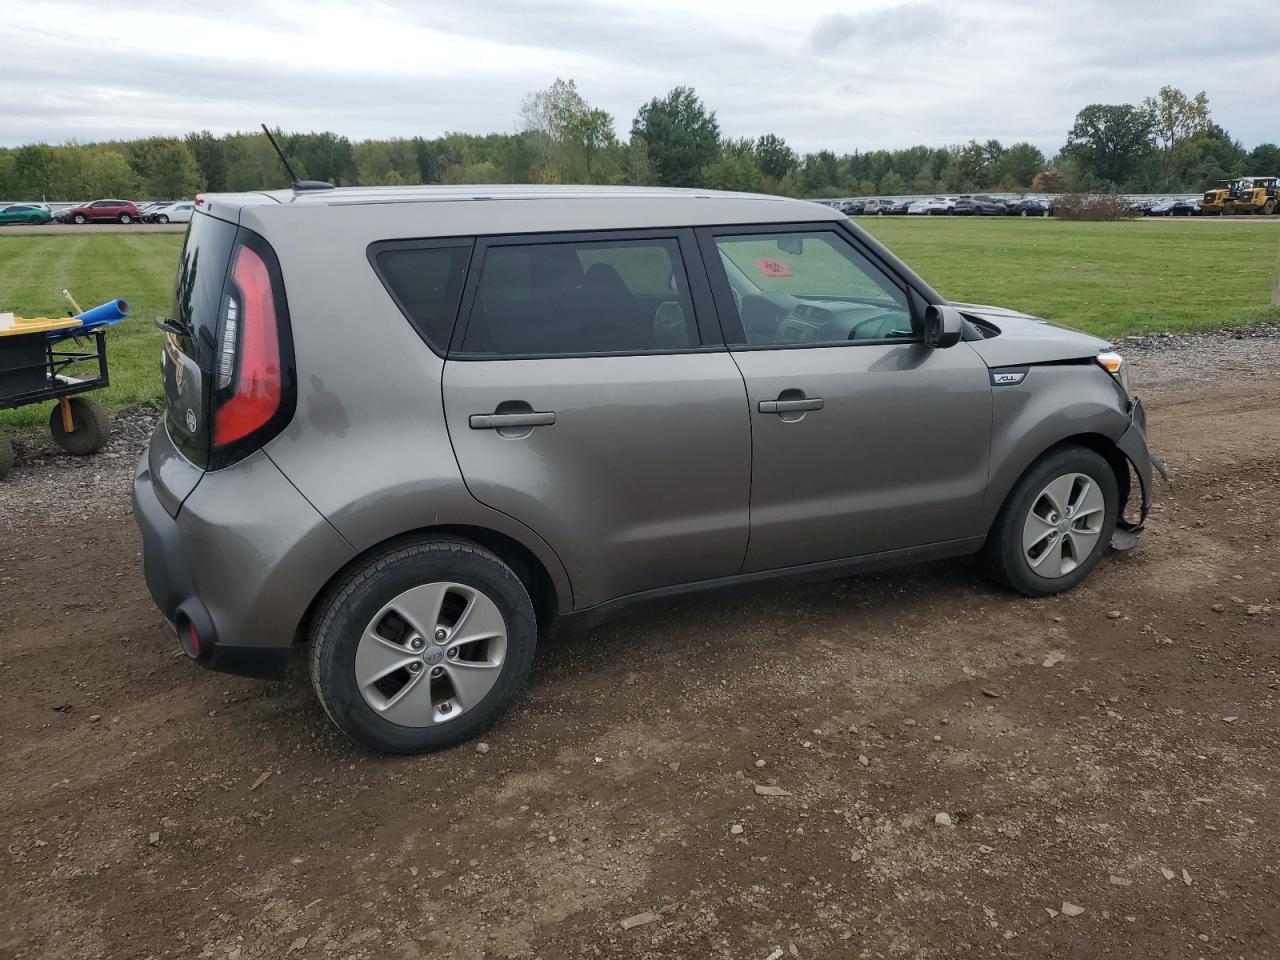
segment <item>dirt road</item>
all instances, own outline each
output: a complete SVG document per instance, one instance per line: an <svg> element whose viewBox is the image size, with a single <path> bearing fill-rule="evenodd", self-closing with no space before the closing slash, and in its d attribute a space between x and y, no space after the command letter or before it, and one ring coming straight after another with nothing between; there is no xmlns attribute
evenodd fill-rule
<svg viewBox="0 0 1280 960"><path fill-rule="evenodd" d="M304 683L265 684L203 672L181 659L145 592L127 502L127 459L62 469L60 459L20 468L0 490L0 708L0 957L11 958L653 958L882 957L1280 957L1280 769L1276 749L1280 723L1280 339L1192 344L1184 338L1134 349L1154 442L1173 472L1140 549L1108 559L1086 586L1062 598L1029 602L988 585L966 561L816 585L770 587L674 603L545 643L527 696L478 751L471 747L417 760L371 757L334 733ZM57 483L79 493L57 517L30 508L31 496Z"/></svg>

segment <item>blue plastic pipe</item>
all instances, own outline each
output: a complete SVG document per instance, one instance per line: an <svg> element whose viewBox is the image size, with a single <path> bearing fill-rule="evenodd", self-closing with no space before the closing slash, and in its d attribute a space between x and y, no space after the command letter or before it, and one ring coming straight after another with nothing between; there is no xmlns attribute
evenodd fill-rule
<svg viewBox="0 0 1280 960"><path fill-rule="evenodd" d="M90 329L106 325L114 325L131 314L131 306L124 299L116 299L91 308L77 315L76 319L80 320L83 328Z"/></svg>

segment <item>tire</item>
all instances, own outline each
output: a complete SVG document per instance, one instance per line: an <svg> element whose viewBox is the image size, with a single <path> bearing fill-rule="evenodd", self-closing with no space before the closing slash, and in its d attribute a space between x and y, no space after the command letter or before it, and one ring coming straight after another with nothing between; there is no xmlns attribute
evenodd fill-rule
<svg viewBox="0 0 1280 960"><path fill-rule="evenodd" d="M983 557L990 576L1026 597L1040 597L1068 591L1088 577L1108 547L1118 518L1119 502L1118 482L1111 466L1099 453L1087 448L1069 443L1050 450L1032 465L1017 482L1000 511L984 546ZM1079 513L1075 518L1050 512L1055 501L1074 502ZM1035 540L1029 550L1024 549L1024 535L1027 530ZM1043 572L1059 562L1059 572L1047 577ZM1090 518L1101 514L1101 521L1095 525ZM1057 485L1058 491L1050 495L1050 487ZM1031 519L1033 510L1040 519Z"/></svg>
<svg viewBox="0 0 1280 960"><path fill-rule="evenodd" d="M70 434L64 430L60 404L55 404L50 415L50 432L55 442L67 453L78 456L86 456L97 452L103 448L109 439L111 430L111 420L105 408L96 401L82 397L71 397L69 401L74 429Z"/></svg>
<svg viewBox="0 0 1280 960"><path fill-rule="evenodd" d="M156 217L156 222L162 224L169 224L169 219L167 215L160 215Z"/></svg>
<svg viewBox="0 0 1280 960"><path fill-rule="evenodd" d="M74 223L79 224L83 224L87 223L87 218L82 214L75 214L72 219Z"/></svg>
<svg viewBox="0 0 1280 960"><path fill-rule="evenodd" d="M133 223L133 218L128 214L121 214L119 217L119 222L123 225L127 225Z"/></svg>
<svg viewBox="0 0 1280 960"><path fill-rule="evenodd" d="M13 447L7 436L0 434L0 480L3 480L11 471L16 459Z"/></svg>
<svg viewBox="0 0 1280 960"><path fill-rule="evenodd" d="M404 542L358 563L332 586L321 603L311 633L310 667L313 687L329 718L350 738L374 750L394 754L417 754L451 747L471 739L490 726L514 701L531 671L537 636L536 614L527 591L512 569L494 554L468 541L424 536ZM469 624L482 633L486 618L495 628L499 617L506 636L461 643L462 657L451 655L453 636L437 641L437 630ZM454 677L474 685L476 701L469 705ZM357 677L362 670L370 682ZM399 713L394 720L383 713Z"/></svg>
<svg viewBox="0 0 1280 960"><path fill-rule="evenodd" d="M40 225L43 221L38 217L31 217L28 222L32 225Z"/></svg>
<svg viewBox="0 0 1280 960"><path fill-rule="evenodd" d="M1264 215L1270 215L1274 213L1276 208L1276 201L1273 199L1268 199L1264 204L1261 211Z"/></svg>

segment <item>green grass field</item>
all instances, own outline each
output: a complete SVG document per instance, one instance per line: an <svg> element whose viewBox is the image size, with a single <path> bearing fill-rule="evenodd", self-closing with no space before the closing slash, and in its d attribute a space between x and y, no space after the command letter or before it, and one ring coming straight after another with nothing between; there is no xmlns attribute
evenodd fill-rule
<svg viewBox="0 0 1280 960"><path fill-rule="evenodd" d="M864 217L856 220L949 299L1007 306L1112 339L1132 334L1193 331L1280 318L1269 305L1280 257L1280 223L1136 221L1090 223L1028 218L991 219L903 217Z"/></svg>
<svg viewBox="0 0 1280 960"><path fill-rule="evenodd" d="M950 299L1005 305L1111 338L1133 333L1190 331L1280 318L1280 312L1268 307L1280 252L1280 228L1268 224L1171 222L1076 223L1034 219L893 218L863 218L858 221ZM133 303L133 315L108 335L112 386L98 396L113 408L159 399L160 331L151 323L155 316L169 312L181 234L73 233L44 235L0 234L0 309L26 316L61 315L65 310L60 291L67 286L84 307L118 296ZM20 432L48 423L48 404L0 413L0 426Z"/></svg>
<svg viewBox="0 0 1280 960"><path fill-rule="evenodd" d="M67 306L60 293L67 288L85 309L119 296L130 302L133 314L107 334L111 386L92 395L114 409L136 403L157 400L161 392L159 368L162 334L153 324L154 317L170 312L177 262L183 238L182 233L98 233L80 234L0 235L0 309L28 317L65 315ZM0 425L20 433L34 426L47 426L51 403L0 412Z"/></svg>

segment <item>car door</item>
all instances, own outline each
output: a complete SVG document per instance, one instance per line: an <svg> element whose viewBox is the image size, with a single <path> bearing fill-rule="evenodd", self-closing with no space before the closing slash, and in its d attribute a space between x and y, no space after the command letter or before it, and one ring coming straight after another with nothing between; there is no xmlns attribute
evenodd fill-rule
<svg viewBox="0 0 1280 960"><path fill-rule="evenodd" d="M987 367L966 342L935 350L923 344L919 316L924 302L848 230L833 224L806 226L729 228L702 231L700 239L730 349L745 378L752 421L751 533L744 573L869 555L974 537L987 479L992 409Z"/></svg>
<svg viewBox="0 0 1280 960"><path fill-rule="evenodd" d="M8 223L17 222L20 218L20 214L23 212L21 207L15 206L0 208L0 223Z"/></svg>
<svg viewBox="0 0 1280 960"><path fill-rule="evenodd" d="M478 500L521 521L553 546L571 578L575 607L585 607L627 594L732 575L740 570L747 544L750 469L750 427L743 381L720 336L692 232L667 230L490 238L477 241L462 310L443 373L444 406L451 438L467 488Z"/></svg>

